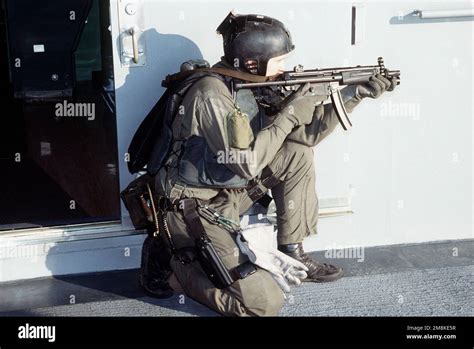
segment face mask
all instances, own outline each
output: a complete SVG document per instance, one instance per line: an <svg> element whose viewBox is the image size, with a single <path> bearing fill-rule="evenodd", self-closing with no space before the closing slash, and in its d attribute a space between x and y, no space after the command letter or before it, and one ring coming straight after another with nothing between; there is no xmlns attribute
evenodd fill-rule
<svg viewBox="0 0 474 349"><path fill-rule="evenodd" d="M272 76L283 73L285 70L285 66L286 60L289 55L290 54L285 54L280 56L274 57L272 58L268 61L267 66L266 76Z"/></svg>

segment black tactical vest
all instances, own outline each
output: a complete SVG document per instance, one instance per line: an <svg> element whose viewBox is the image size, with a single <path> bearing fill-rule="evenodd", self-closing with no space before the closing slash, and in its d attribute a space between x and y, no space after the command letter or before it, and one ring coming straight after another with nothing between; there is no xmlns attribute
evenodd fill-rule
<svg viewBox="0 0 474 349"><path fill-rule="evenodd" d="M177 182L181 184L202 187L225 188L241 188L248 186L248 181L233 172L223 164L218 162L218 156L212 153L204 138L199 136L192 136L184 141L178 164L178 177ZM251 90L239 90L236 95L236 103L242 112L248 115L250 124L255 137L262 127L263 110L260 109ZM230 81L225 81L228 87Z"/></svg>

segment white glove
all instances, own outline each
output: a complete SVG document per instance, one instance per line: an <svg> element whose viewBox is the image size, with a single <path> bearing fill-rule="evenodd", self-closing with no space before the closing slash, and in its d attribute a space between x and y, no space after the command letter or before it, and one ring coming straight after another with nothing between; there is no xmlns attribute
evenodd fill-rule
<svg viewBox="0 0 474 349"><path fill-rule="evenodd" d="M290 292L290 284L300 285L302 279L307 277L306 271L308 270L305 265L298 261L277 250L274 240L273 225L263 224L259 224L243 230L237 240L240 250L248 256L251 262L263 269L268 270L283 291ZM245 241L241 239L242 235Z"/></svg>

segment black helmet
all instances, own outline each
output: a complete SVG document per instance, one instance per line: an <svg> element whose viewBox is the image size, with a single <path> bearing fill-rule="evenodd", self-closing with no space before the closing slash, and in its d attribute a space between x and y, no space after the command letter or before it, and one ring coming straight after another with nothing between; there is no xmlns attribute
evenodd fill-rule
<svg viewBox="0 0 474 349"><path fill-rule="evenodd" d="M231 12L217 28L217 32L223 36L225 60L233 66L237 61L238 67L243 67L251 73L264 76L266 73L268 61L272 58L286 54L292 51L294 48L290 34L282 22L270 17L259 15L236 15Z"/></svg>

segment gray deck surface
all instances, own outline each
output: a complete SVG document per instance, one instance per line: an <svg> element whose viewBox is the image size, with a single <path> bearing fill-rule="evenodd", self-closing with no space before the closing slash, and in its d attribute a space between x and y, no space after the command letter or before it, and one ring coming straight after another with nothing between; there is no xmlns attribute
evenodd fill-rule
<svg viewBox="0 0 474 349"><path fill-rule="evenodd" d="M474 316L473 269L474 244L472 240L464 240L408 245L400 245L366 248L363 263L353 259L328 259L332 263L345 266L346 276L337 282L324 284L305 283L301 286L294 287L280 315L285 316ZM144 296L137 284L138 270L129 270L104 273L47 278L5 283L0 283L0 316L216 316L214 312L186 297L178 295L166 300L159 300ZM320 260L325 259L323 251L312 254ZM457 256L452 254L457 248Z"/></svg>

